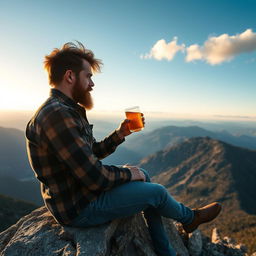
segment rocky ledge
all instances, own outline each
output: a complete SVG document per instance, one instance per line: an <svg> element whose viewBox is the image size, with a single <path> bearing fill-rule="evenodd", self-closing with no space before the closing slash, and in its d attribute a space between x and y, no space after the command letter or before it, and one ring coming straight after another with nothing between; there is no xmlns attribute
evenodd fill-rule
<svg viewBox="0 0 256 256"><path fill-rule="evenodd" d="M115 220L108 224L101 225L90 228L75 228L63 226L56 223L48 211L45 207L41 207L20 219L17 223L0 234L0 255L3 256L98 256L157 256L154 252L145 221L142 214L138 214L132 217ZM181 229L180 225L170 220L164 218L165 227L169 235L173 246L180 256L195 256L204 255L210 256L235 255L239 256L247 255L245 247L226 237L222 239L214 228L211 239L204 236L197 230L188 236Z"/></svg>

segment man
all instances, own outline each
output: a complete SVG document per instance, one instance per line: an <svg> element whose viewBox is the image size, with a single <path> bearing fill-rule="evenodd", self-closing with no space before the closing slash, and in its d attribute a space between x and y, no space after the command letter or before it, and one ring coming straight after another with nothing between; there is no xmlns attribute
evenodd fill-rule
<svg viewBox="0 0 256 256"><path fill-rule="evenodd" d="M176 255L169 242L162 223L161 215L182 222L185 232L192 232L202 223L212 220L219 214L221 207L218 203L213 203L197 210L193 210L174 200L165 188L159 184L150 183L150 179L146 171L135 166L123 166L103 165L100 160L114 152L117 146L123 142L130 133L128 124L129 120L122 121L117 129L101 142L96 142L92 133L92 127L89 123L86 116L86 110L90 110L94 106L90 93L93 89L94 85L92 78L93 73L100 71L101 61L95 58L93 53L81 44L66 43L61 49L55 49L50 55L46 56L44 64L49 76L49 82L52 87L49 98L44 102L29 122L26 130L27 146L29 159L36 176L41 184L41 191L45 204L57 222L61 224L79 227L87 227L108 222L116 218L131 216L143 210L157 255Z"/></svg>

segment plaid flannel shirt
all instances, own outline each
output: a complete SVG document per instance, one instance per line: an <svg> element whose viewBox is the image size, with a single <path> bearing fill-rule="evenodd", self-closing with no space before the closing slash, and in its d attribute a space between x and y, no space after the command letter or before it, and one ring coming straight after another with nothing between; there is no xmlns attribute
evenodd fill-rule
<svg viewBox="0 0 256 256"><path fill-rule="evenodd" d="M92 133L92 126L88 123L85 110L71 99L57 89L51 89L50 96L42 106L38 110L29 122L26 129L26 136L27 148L29 160L37 178L41 184L41 193L46 206L55 218L57 222L68 225L70 221L77 217L82 209L86 207L88 203L96 199L102 192L131 180L131 171L127 168L120 168L110 165L103 165L100 160L105 157L114 152L117 146L125 140L119 137L116 131L100 142L96 142Z"/></svg>

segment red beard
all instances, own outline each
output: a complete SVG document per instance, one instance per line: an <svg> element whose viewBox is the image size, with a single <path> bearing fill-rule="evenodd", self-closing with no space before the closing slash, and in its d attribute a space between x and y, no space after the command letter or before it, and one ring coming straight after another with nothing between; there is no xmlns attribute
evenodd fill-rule
<svg viewBox="0 0 256 256"><path fill-rule="evenodd" d="M89 89L85 90L82 86L79 79L78 78L74 86L74 88L72 94L73 99L83 107L87 110L91 110L93 107L93 100L90 93Z"/></svg>

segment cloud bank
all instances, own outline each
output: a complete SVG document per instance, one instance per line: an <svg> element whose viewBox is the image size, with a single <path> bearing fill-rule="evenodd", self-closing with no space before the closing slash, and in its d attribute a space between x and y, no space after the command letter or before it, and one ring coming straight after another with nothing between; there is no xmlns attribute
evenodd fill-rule
<svg viewBox="0 0 256 256"><path fill-rule="evenodd" d="M190 46L186 48L186 61L188 62L196 60L204 60L208 63L212 65L219 64L226 61L229 61L239 54L249 52L256 50L256 34L250 29L246 29L243 33L231 36L227 34L223 34L217 37L211 37L201 46L195 44Z"/></svg>
<svg viewBox="0 0 256 256"><path fill-rule="evenodd" d="M186 54L185 58L186 62L189 62L198 60L205 61L211 65L215 65L232 60L236 56L243 53L251 52L256 50L256 33L253 32L252 29L248 29L240 34L233 35L223 34L219 36L209 37L202 45L194 44L187 47L183 44L179 45L177 43L177 36L170 43L166 43L164 39L157 41L149 53L141 57L145 59L153 58L157 60L168 59L166 60L170 61L175 57L176 53L180 51Z"/></svg>
<svg viewBox="0 0 256 256"><path fill-rule="evenodd" d="M169 61L171 61L173 59L177 52L182 51L182 53L185 49L185 45L184 44L180 45L177 44L177 37L174 37L173 40L168 43L163 39L160 40L155 43L155 44L152 48L149 54L143 55L142 54L141 58L146 59L155 58L153 59L159 60L166 59Z"/></svg>

